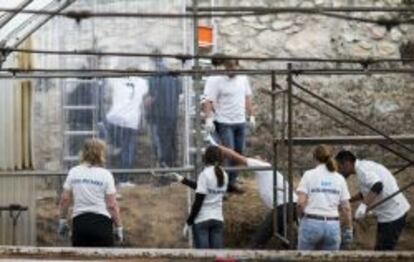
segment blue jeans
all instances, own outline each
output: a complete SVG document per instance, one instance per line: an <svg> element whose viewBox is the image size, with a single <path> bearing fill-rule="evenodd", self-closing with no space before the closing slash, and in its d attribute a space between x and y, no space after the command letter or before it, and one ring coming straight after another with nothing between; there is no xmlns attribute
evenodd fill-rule
<svg viewBox="0 0 414 262"><path fill-rule="evenodd" d="M232 149L241 154L243 154L244 149L245 145L245 123L231 124L227 124L215 122L216 131L221 143L225 146ZM238 173L234 171L228 172L229 178L229 184L234 184L236 181ZM236 164L232 161L226 160L226 165L234 166Z"/></svg>
<svg viewBox="0 0 414 262"><path fill-rule="evenodd" d="M108 123L107 131L109 138L109 140L112 146L111 150L115 150L116 148L120 148L120 157L116 163L109 163L111 167L116 167L124 169L128 169L133 168L134 161L135 157L135 149L137 141L136 140L138 134L137 130L132 129L114 125ZM120 175L118 182L128 182L128 175Z"/></svg>
<svg viewBox="0 0 414 262"><path fill-rule="evenodd" d="M338 220L329 221L319 220L308 218L303 218L300 223L299 229L298 244L298 250L339 250L341 241L341 235L340 224Z"/></svg>
<svg viewBox="0 0 414 262"><path fill-rule="evenodd" d="M219 249L223 248L223 222L218 220L206 220L208 221L201 222L193 225L192 229L193 229L194 244L196 249Z"/></svg>

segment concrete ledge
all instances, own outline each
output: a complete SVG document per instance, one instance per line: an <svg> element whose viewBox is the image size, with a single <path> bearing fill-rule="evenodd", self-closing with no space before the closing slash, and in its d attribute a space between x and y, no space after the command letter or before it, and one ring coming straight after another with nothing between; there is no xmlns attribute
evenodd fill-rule
<svg viewBox="0 0 414 262"><path fill-rule="evenodd" d="M26 247L4 246L0 248L0 258L18 258L66 260L107 260L150 259L167 259L172 260L176 259L194 261L219 258L231 258L244 261L382 261L414 261L414 252L409 251L393 252L353 251L323 252L321 251L269 251L247 250L206 250L184 249L148 249L130 248L126 249L120 248L88 248L52 247L48 248Z"/></svg>

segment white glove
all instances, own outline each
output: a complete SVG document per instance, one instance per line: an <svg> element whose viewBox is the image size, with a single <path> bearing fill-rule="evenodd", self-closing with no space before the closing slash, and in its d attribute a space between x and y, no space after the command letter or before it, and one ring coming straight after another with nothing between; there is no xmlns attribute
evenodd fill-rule
<svg viewBox="0 0 414 262"><path fill-rule="evenodd" d="M121 225L120 227L116 227L114 231L115 240L121 243L124 241L124 237L123 228Z"/></svg>
<svg viewBox="0 0 414 262"><path fill-rule="evenodd" d="M189 226L186 224L188 223L186 223L182 231L182 234L184 238L187 238L188 236L189 230Z"/></svg>
<svg viewBox="0 0 414 262"><path fill-rule="evenodd" d="M256 126L255 115L254 117L253 115L249 117L249 121L248 124L250 129L253 130L254 130Z"/></svg>
<svg viewBox="0 0 414 262"><path fill-rule="evenodd" d="M59 219L57 232L59 237L63 239L66 239L68 237L69 231L69 226L66 219Z"/></svg>
<svg viewBox="0 0 414 262"><path fill-rule="evenodd" d="M175 173L170 173L171 177L177 181L178 182L182 182L184 180L184 176L183 176L179 174L174 172Z"/></svg>
<svg viewBox="0 0 414 262"><path fill-rule="evenodd" d="M208 117L207 119L206 117L205 124L205 128L208 133L213 133L215 131L215 127L213 118L212 117Z"/></svg>
<svg viewBox="0 0 414 262"><path fill-rule="evenodd" d="M366 216L367 206L366 204L362 203L358 206L358 207L356 211L355 212L354 218L358 220L362 219Z"/></svg>

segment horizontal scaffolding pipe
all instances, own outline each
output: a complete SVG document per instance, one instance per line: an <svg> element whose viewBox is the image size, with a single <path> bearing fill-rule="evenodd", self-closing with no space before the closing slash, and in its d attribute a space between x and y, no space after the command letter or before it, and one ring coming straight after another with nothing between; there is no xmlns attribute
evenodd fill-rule
<svg viewBox="0 0 414 262"><path fill-rule="evenodd" d="M414 252L410 251L396 251L392 252L378 251L331 251L295 251L273 250L222 250L182 249L131 248L87 248L65 247L30 247L0 246L0 258L24 258L50 260L63 259L67 259L111 261L114 260L120 261L134 259L159 259L187 261L211 261L220 258L231 260L254 261L344 261L412 261L414 258Z"/></svg>
<svg viewBox="0 0 414 262"><path fill-rule="evenodd" d="M294 145L307 146L311 146L323 144L342 145L356 145L379 144L393 144L393 141L388 140L382 136L334 136L330 137L296 137L292 138ZM414 144L414 135L399 135L397 136L389 136L393 140L398 141L405 144ZM281 141L287 144L287 140L278 139L278 141Z"/></svg>
<svg viewBox="0 0 414 262"><path fill-rule="evenodd" d="M386 12L402 12L407 13L414 12L414 7L407 6L393 7L364 6L353 6L331 7L278 7L256 6L217 6L213 7L199 7L197 11L202 12L255 12L262 13L266 12L279 13L303 13L326 12ZM192 7L186 7L187 11L193 11Z"/></svg>
<svg viewBox="0 0 414 262"><path fill-rule="evenodd" d="M170 173L179 173L183 174L188 173L196 171L192 165L188 167L167 168L141 169L109 169L115 176L128 174L133 176L138 175L165 174ZM38 170L32 171L26 170L22 171L18 170L19 171L0 171L0 178L11 177L53 177L66 176L68 172L64 170L56 171L48 171ZM241 166L237 167L223 167L227 171L272 171L274 167L270 166L262 167L264 166L258 166L246 167ZM405 163L390 163L384 165L389 168L396 168L405 167ZM293 168L296 170L304 170L311 169L313 166L297 166Z"/></svg>
<svg viewBox="0 0 414 262"><path fill-rule="evenodd" d="M324 98L309 90L303 86L299 84L292 80L292 84L298 88L311 96L315 98L344 115L361 125L369 129L377 134L394 143L395 144L411 153L414 153L414 149L412 149L407 146L403 143L393 139L387 134L378 129L362 120L350 113L342 109L341 108L330 101ZM411 159L410 162L414 162Z"/></svg>
<svg viewBox="0 0 414 262"><path fill-rule="evenodd" d="M11 73L0 73L0 79L21 79L56 78L54 79L63 78L118 78L134 76L140 76L144 77L149 76L160 76L164 75L183 76L192 76L196 74L200 74L205 76L214 75L240 74L243 75L271 75L272 71L276 75L287 75L287 70L253 69L225 70L204 69L200 70L170 70L161 72L153 70L123 70L101 69L97 70L65 69L37 69L25 70L21 69L15 70ZM365 76L380 74L414 74L414 68L391 68L389 69L367 69L369 70L360 69L293 69L292 73L296 75L315 75L324 76L341 75L345 76L350 75L367 75Z"/></svg>
<svg viewBox="0 0 414 262"><path fill-rule="evenodd" d="M264 62L268 61L279 62L304 62L327 63L360 64L366 66L372 64L390 62L414 62L414 58L365 58L361 59L327 58L297 57L278 57L270 56L266 57L260 56L245 56L225 55L221 56L213 55L207 55L175 54L158 54L150 53L130 52L108 51L104 52L87 50L71 50L73 51L57 50L31 49L16 48L5 47L0 49L0 52L8 53L13 52L27 53L49 55L80 56L100 56L123 57L136 57L153 58L155 57L177 59L175 60L186 61L196 59L206 59L219 58L225 60L229 60L236 59L242 61L255 61Z"/></svg>

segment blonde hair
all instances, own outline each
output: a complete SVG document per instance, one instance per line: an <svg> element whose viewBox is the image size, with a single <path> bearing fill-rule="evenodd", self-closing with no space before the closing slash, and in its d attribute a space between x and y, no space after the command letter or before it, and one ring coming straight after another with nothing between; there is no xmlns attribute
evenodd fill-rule
<svg viewBox="0 0 414 262"><path fill-rule="evenodd" d="M315 159L321 163L325 164L328 170L332 172L336 172L337 170L337 166L336 162L333 158L332 156L332 152L331 148L325 145L321 145L316 148L315 149L313 153Z"/></svg>
<svg viewBox="0 0 414 262"><path fill-rule="evenodd" d="M106 161L106 152L107 148L106 144L103 140L95 138L91 138L93 139L87 139L84 143L83 148L81 153L80 162L83 163L87 163L93 166L104 166Z"/></svg>

